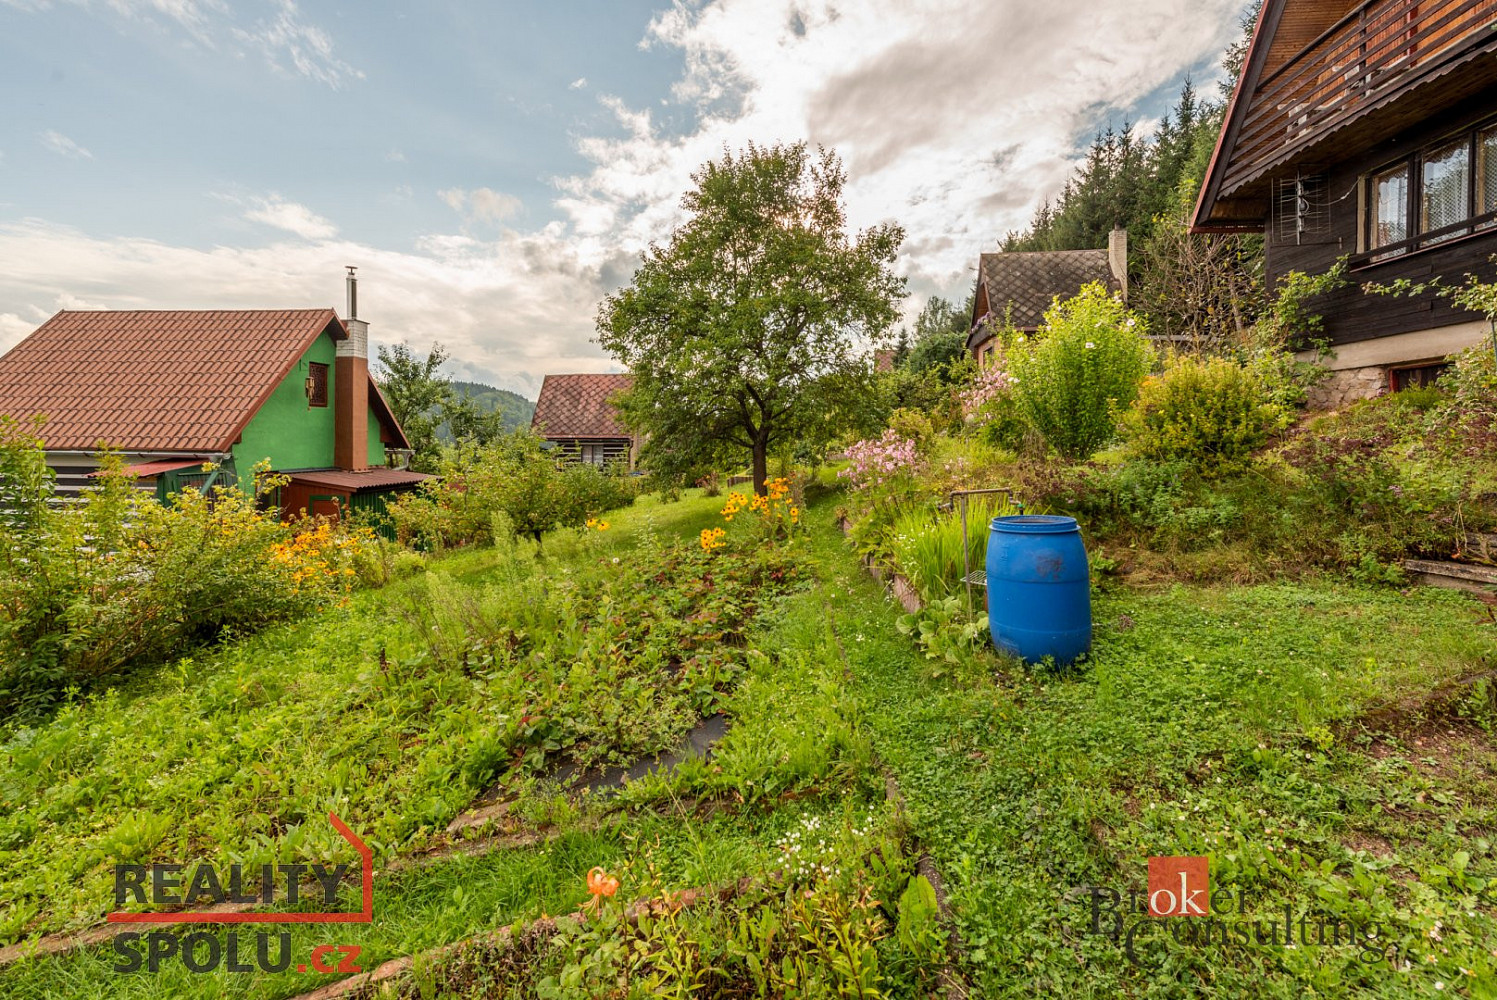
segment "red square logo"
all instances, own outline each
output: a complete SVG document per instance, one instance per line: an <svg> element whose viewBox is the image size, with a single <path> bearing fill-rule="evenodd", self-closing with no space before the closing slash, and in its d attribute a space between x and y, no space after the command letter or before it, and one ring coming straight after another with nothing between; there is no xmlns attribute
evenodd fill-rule
<svg viewBox="0 0 1497 1000"><path fill-rule="evenodd" d="M1151 916L1160 917L1182 916L1201 917L1209 914L1209 876L1208 857L1149 857L1148 911Z"/></svg>

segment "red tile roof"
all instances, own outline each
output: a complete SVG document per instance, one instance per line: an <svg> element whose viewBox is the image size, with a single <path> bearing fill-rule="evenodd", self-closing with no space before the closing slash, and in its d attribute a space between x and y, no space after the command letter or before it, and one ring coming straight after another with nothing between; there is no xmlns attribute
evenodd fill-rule
<svg viewBox="0 0 1497 1000"><path fill-rule="evenodd" d="M123 474L139 478L152 478L164 472L201 466L212 459L207 456L190 458L166 459L124 466L121 470ZM100 469L87 474L91 478L99 478L108 474L108 469Z"/></svg>
<svg viewBox="0 0 1497 1000"><path fill-rule="evenodd" d="M608 402L612 396L629 388L632 380L628 374L568 374L545 376L538 398L532 422L533 428L548 439L570 438L632 439L629 430L621 423L616 409Z"/></svg>
<svg viewBox="0 0 1497 1000"><path fill-rule="evenodd" d="M130 451L227 451L251 418L316 337L327 331L340 341L348 332L332 308L295 310L61 311L0 359L0 414L17 418L46 414L40 437L51 450L92 450L102 442Z"/></svg>
<svg viewBox="0 0 1497 1000"><path fill-rule="evenodd" d="M422 473L400 470L375 468L361 471L327 470L288 473L292 482L344 490L370 489L418 483L434 477Z"/></svg>

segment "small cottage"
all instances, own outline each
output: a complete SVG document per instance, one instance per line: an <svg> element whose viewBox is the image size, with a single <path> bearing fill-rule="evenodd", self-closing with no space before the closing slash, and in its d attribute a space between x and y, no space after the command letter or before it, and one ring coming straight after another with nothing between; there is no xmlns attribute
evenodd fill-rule
<svg viewBox="0 0 1497 1000"><path fill-rule="evenodd" d="M390 493L410 489L428 477L403 469L411 447L368 369L368 324L356 318L356 283L349 274L350 318L342 320L333 309L60 311L0 359L0 415L24 421L43 416L40 434L60 498L73 498L97 475L100 449L117 449L139 485L163 499L182 489L234 484L250 490L252 469L261 461L290 480L272 501L289 517L307 513L334 516L357 509L381 510Z"/></svg>
<svg viewBox="0 0 1497 1000"><path fill-rule="evenodd" d="M631 379L627 374L564 374L545 376L534 411L532 427L539 436L553 443L574 460L600 465L615 461L624 461L632 469L637 458L638 441L625 427L612 399L630 387Z"/></svg>
<svg viewBox="0 0 1497 1000"><path fill-rule="evenodd" d="M1119 229L1112 232L1107 249L1092 250L1003 252L980 254L979 272L967 349L980 364L989 363L999 346L996 335L1006 322L1025 334L1037 331L1054 300L1074 297L1086 284L1099 283L1127 298L1127 231Z"/></svg>

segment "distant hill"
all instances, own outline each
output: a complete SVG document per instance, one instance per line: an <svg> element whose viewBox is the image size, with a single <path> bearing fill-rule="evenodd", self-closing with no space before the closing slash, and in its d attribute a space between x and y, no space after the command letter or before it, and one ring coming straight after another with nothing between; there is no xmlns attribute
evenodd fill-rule
<svg viewBox="0 0 1497 1000"><path fill-rule="evenodd" d="M534 402L514 392L479 383L459 381L451 381L451 386L455 395L472 399L483 413L499 412L506 432L530 425L535 406ZM452 435L445 422L437 427L437 437L445 443L451 443Z"/></svg>

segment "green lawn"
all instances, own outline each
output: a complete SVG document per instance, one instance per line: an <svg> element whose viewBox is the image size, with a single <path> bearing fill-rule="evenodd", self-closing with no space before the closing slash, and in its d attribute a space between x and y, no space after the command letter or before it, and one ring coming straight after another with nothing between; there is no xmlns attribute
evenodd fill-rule
<svg viewBox="0 0 1497 1000"><path fill-rule="evenodd" d="M808 510L809 535L793 543L799 577L761 593L712 703L733 721L713 760L627 788L615 807L557 798L526 763L538 744L494 723L566 684L509 674L497 685L480 642L464 665L399 609L430 585L412 580L358 595L352 606L137 677L123 690L73 706L41 732L0 736L0 791L23 806L0 822L0 926L84 927L109 908L107 867L124 856L318 859L337 848L320 814L335 809L388 860L424 845L492 779L510 780L526 827L553 823L551 841L408 868L377 880L374 925L339 928L338 941L363 945L366 964L575 907L587 898L582 876L596 864L622 873L621 900L746 877L773 883L790 865L780 842L812 820L843 832L825 858L832 867L895 869L867 876L883 898L902 883L911 830L953 886L963 969L984 996L1476 996L1492 980L1494 777L1491 688L1469 687L1434 714L1419 711L1437 686L1492 669L1497 646L1484 606L1462 595L1315 583L1103 593L1096 602L1096 657L1074 674L1034 673L987 655L939 676L894 626L898 611L861 569L832 524L832 500ZM1253 912L1318 911L1381 927L1399 962L1366 963L1345 948L1191 947L1149 935L1134 967L1115 943L1086 935L1088 910L1065 894L1085 884L1141 889L1149 855L1209 854L1213 886L1249 891ZM619 511L606 534L549 541L543 566L479 551L435 561L444 608L469 593L492 625L531 594L602 594L622 564L657 558L660 544L717 523L717 499ZM292 996L325 976L114 973L109 949L23 962L0 972L3 996ZM570 722L571 749L601 759L661 743L695 703L664 692L635 711ZM699 957L746 922L794 918L794 893L683 916L679 933ZM899 942L896 900L881 898L880 968L891 996L924 995L936 955ZM588 937L536 964L558 981L605 941ZM883 801L882 763L896 775L909 808L909 830ZM446 983L457 991L485 981L470 970ZM620 687L590 691L587 704L617 701ZM298 953L328 935L297 930Z"/></svg>

